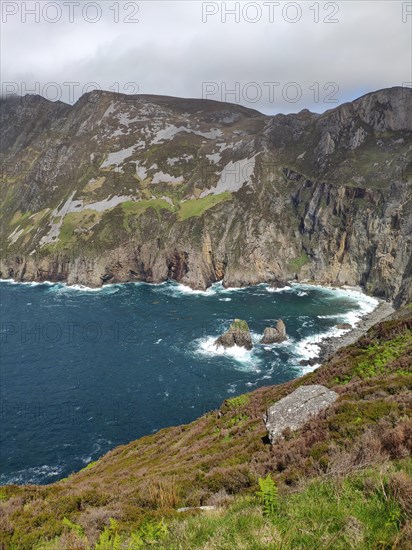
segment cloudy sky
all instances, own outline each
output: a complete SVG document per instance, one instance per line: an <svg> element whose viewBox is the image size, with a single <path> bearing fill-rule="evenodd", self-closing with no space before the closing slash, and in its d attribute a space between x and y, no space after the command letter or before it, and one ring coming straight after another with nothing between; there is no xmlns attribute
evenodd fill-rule
<svg viewBox="0 0 412 550"><path fill-rule="evenodd" d="M1 74L3 95L36 92L52 100L75 101L84 92L96 87L128 93L147 93L216 99L242 104L268 113L295 112L305 108L320 112L373 90L412 82L411 53L412 1L365 0L278 2L232 2L111 0L95 2L85 0L27 1L2 1Z"/></svg>

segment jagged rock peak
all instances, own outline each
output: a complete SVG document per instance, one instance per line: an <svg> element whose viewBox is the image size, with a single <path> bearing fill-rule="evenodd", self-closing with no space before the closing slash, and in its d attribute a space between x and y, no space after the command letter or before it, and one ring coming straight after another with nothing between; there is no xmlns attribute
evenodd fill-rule
<svg viewBox="0 0 412 550"><path fill-rule="evenodd" d="M286 328L285 323L281 320L277 320L275 327L266 327L264 330L264 334L261 340L260 344L269 344L280 343L286 340L287 338Z"/></svg>

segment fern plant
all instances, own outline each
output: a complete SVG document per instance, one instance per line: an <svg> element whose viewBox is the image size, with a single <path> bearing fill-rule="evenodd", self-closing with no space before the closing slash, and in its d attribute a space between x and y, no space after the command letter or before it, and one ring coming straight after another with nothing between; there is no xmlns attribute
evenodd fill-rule
<svg viewBox="0 0 412 550"><path fill-rule="evenodd" d="M105 527L104 531L100 535L99 539L95 546L95 550L121 550L122 544L121 538L118 532L118 525L117 521L110 517L110 523L108 527Z"/></svg>
<svg viewBox="0 0 412 550"><path fill-rule="evenodd" d="M79 537L83 537L84 535L84 531L81 525L75 523L69 520L68 518L64 517L62 523L72 531L76 533Z"/></svg>
<svg viewBox="0 0 412 550"><path fill-rule="evenodd" d="M258 479L260 490L256 493L263 507L263 511L264 515L269 516L273 515L276 510L278 502L278 492L276 484L269 473L266 478L260 478Z"/></svg>

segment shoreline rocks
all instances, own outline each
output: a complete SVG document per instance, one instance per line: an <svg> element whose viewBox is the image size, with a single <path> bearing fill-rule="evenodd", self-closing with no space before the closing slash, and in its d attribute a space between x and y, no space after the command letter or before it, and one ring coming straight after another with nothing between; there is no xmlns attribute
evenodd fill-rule
<svg viewBox="0 0 412 550"><path fill-rule="evenodd" d="M353 326L351 324L347 323L336 324L336 328L342 330L352 330L353 328Z"/></svg>

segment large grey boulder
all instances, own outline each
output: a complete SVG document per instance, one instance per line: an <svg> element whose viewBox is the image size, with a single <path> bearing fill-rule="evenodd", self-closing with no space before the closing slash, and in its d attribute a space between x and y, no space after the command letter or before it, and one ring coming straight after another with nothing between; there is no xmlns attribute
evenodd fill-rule
<svg viewBox="0 0 412 550"><path fill-rule="evenodd" d="M268 433L269 439L272 444L282 436L283 431L287 428L293 431L302 427L308 419L325 409L339 398L337 393L321 385L309 385L307 386L301 386L289 395L268 408L264 420Z"/></svg>
<svg viewBox="0 0 412 550"><path fill-rule="evenodd" d="M278 320L275 327L269 327L265 328L263 337L260 342L262 344L268 344L281 343L287 339L286 328L284 323L282 320Z"/></svg>

